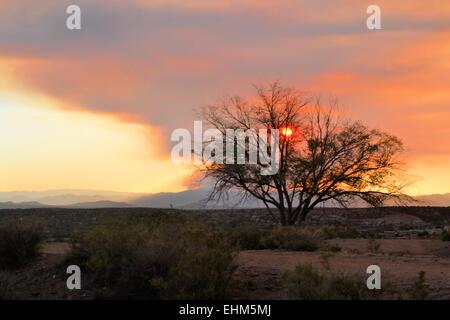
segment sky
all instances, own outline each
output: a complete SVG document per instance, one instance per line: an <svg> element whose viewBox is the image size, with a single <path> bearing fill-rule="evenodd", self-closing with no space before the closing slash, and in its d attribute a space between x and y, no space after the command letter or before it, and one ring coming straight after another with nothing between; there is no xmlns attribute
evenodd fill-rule
<svg viewBox="0 0 450 320"><path fill-rule="evenodd" d="M0 0L0 191L64 189L93 189L152 193L184 190L190 186L192 168L173 164L170 159L170 132L176 128L191 128L196 117L194 109L217 101L226 94L252 95L254 86L275 81L318 95L335 97L351 117L396 135L404 141L409 174L415 177L415 182L407 191L412 194L450 193L450 2L446 0L339 0L238 0L224 1L202 0L100 0L96 1L80 0ZM71 3L80 6L82 14L82 30L71 31L66 28L66 9ZM382 30L367 30L367 7L375 3L381 8Z"/></svg>

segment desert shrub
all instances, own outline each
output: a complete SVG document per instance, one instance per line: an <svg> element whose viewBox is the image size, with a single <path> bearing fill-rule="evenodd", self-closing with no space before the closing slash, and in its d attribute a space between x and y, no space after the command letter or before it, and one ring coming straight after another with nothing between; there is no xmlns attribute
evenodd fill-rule
<svg viewBox="0 0 450 320"><path fill-rule="evenodd" d="M295 251L304 251L311 252L316 251L318 250L318 246L316 242L314 240L310 239L297 239L299 240L294 240L290 241L285 244L283 244L283 248L288 250Z"/></svg>
<svg viewBox="0 0 450 320"><path fill-rule="evenodd" d="M168 298L174 297L178 299L218 299L223 298L227 295L227 291L230 280L235 267L233 264L233 252L232 248L226 240L215 232L200 226L193 228L189 228L185 230L180 239L179 249L182 253L177 263L170 271L169 277L163 282L160 281L163 297Z"/></svg>
<svg viewBox="0 0 450 320"><path fill-rule="evenodd" d="M383 232L381 231L370 230L370 231L363 233L361 233L361 235L363 238L372 239L382 239L383 237Z"/></svg>
<svg viewBox="0 0 450 320"><path fill-rule="evenodd" d="M351 248L347 250L347 252L354 255L359 255L363 253L359 250L360 249L355 248Z"/></svg>
<svg viewBox="0 0 450 320"><path fill-rule="evenodd" d="M272 231L270 232L261 238L260 242L263 249L275 250L276 249L283 249L281 246L280 242L275 239L272 234Z"/></svg>
<svg viewBox="0 0 450 320"><path fill-rule="evenodd" d="M6 273L2 272L0 272L0 300L9 300L13 299L13 291L11 287L11 283L10 282L9 277Z"/></svg>
<svg viewBox="0 0 450 320"><path fill-rule="evenodd" d="M310 230L305 228L293 227L277 227L272 231L270 240L273 246L277 248L282 249L296 251L315 251L319 248L318 243L318 234Z"/></svg>
<svg viewBox="0 0 450 320"><path fill-rule="evenodd" d="M266 228L254 227L237 227L231 230L225 230L229 235L230 241L241 249L246 250L273 249L279 249L295 251L316 251L318 247L317 241L320 235L312 229L295 227L283 227L279 226L271 230Z"/></svg>
<svg viewBox="0 0 450 320"><path fill-rule="evenodd" d="M289 297L293 299L310 300L358 300L364 298L366 289L363 281L353 277L345 275L327 275L315 270L311 264L304 264L296 267L294 271L288 272L285 275L285 281L287 288Z"/></svg>
<svg viewBox="0 0 450 320"><path fill-rule="evenodd" d="M95 271L97 279L105 284L112 283L119 279L123 274L123 272L127 265L135 259L134 255L136 251L144 245L147 230L144 224L126 224L123 222L109 223L95 227L93 231L87 234L83 241L79 245L79 250L73 251L81 257L85 256L87 259L85 264L88 269Z"/></svg>
<svg viewBox="0 0 450 320"><path fill-rule="evenodd" d="M342 250L342 248L337 244L329 244L331 245L327 245L320 247L321 251L325 251L335 253L341 252Z"/></svg>
<svg viewBox="0 0 450 320"><path fill-rule="evenodd" d="M20 221L12 221L14 222L9 222L0 226L0 269L13 269L22 267L38 256L39 252L40 244L43 238L42 227L38 224L27 224Z"/></svg>
<svg viewBox="0 0 450 320"><path fill-rule="evenodd" d="M424 271L420 271L418 275L418 278L412 287L409 291L410 299L417 300L422 300L427 299L429 293L428 292L428 284L427 286L425 277L426 273Z"/></svg>
<svg viewBox="0 0 450 320"><path fill-rule="evenodd" d="M326 240L338 238L338 236L337 231L335 227L325 226L321 229L323 239L327 239Z"/></svg>
<svg viewBox="0 0 450 320"><path fill-rule="evenodd" d="M111 289L112 295L123 297L142 297L156 299L218 299L226 296L231 275L234 269L234 250L225 237L210 226L189 221L183 218L159 217L156 222L151 219L135 219L123 221L114 221L99 225L78 240L74 246L73 253L68 257L68 261L84 266L88 272L93 276L96 282Z"/></svg>
<svg viewBox="0 0 450 320"><path fill-rule="evenodd" d="M346 239L350 239L359 238L362 236L360 232L355 229L349 228L350 229L338 230L337 233L337 237L339 238Z"/></svg>
<svg viewBox="0 0 450 320"><path fill-rule="evenodd" d="M257 227L238 227L227 231L229 235L231 242L242 250L251 250L270 249L272 245L271 246L270 239L270 230Z"/></svg>
<svg viewBox="0 0 450 320"><path fill-rule="evenodd" d="M441 237L442 241L450 241L450 233L447 231L443 231Z"/></svg>
<svg viewBox="0 0 450 320"><path fill-rule="evenodd" d="M340 228L327 226L322 228L322 235L324 239L336 239L334 238L349 239L358 238L362 237L361 233L355 229L346 227L344 228Z"/></svg>
<svg viewBox="0 0 450 320"><path fill-rule="evenodd" d="M328 251L322 251L320 254L320 261L325 270L330 270L331 267L330 262L330 258L334 256L336 254Z"/></svg>
<svg viewBox="0 0 450 320"><path fill-rule="evenodd" d="M360 300L364 298L367 290L367 288L361 280L350 276L341 274L341 275L334 276L330 279L329 286L329 295L331 299L348 300Z"/></svg>
<svg viewBox="0 0 450 320"><path fill-rule="evenodd" d="M380 251L381 244L373 238L368 238L368 248L369 252L374 253L379 253Z"/></svg>
<svg viewBox="0 0 450 320"><path fill-rule="evenodd" d="M285 279L289 297L294 299L313 300L327 299L327 293L324 287L324 276L313 268L311 264L306 264L297 266L294 271L285 274Z"/></svg>
<svg viewBox="0 0 450 320"><path fill-rule="evenodd" d="M419 236L417 237L423 239L426 238L430 238L430 235L428 231L424 230L419 232L418 232L417 236Z"/></svg>

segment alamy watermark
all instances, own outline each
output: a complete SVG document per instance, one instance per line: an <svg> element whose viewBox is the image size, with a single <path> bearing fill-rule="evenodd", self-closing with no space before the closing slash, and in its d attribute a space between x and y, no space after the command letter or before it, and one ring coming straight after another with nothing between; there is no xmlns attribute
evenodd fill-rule
<svg viewBox="0 0 450 320"><path fill-rule="evenodd" d="M66 26L68 30L81 30L81 9L79 5L71 4L66 9L66 14L68 14L66 21ZM382 30L381 21L381 9L378 5L372 4L367 7L366 12L369 16L366 21L366 25L369 30Z"/></svg>
<svg viewBox="0 0 450 320"><path fill-rule="evenodd" d="M80 290L81 288L81 270L79 266L77 265L71 265L67 267L66 272L69 276L66 281L66 285L69 290Z"/></svg>
<svg viewBox="0 0 450 320"><path fill-rule="evenodd" d="M66 12L69 15L66 20L66 26L68 30L81 30L81 10L80 6L76 5L71 5L67 7Z"/></svg>
<svg viewBox="0 0 450 320"><path fill-rule="evenodd" d="M193 130L193 135L188 129L182 128L175 129L171 135L171 142L178 142L173 147L171 153L172 161L176 164L221 164L256 165L260 166L260 175L273 175L277 173L279 169L280 150L279 145L279 129L225 129L221 130L213 128L203 130L203 125L202 121L194 121Z"/></svg>
<svg viewBox="0 0 450 320"><path fill-rule="evenodd" d="M370 275L366 281L366 285L369 290L381 290L381 268L377 265L371 265L367 267L366 272L366 273Z"/></svg>
<svg viewBox="0 0 450 320"><path fill-rule="evenodd" d="M380 30L382 29L381 20L381 8L377 5L372 5L368 6L366 11L369 16L366 21L367 28L370 30Z"/></svg>

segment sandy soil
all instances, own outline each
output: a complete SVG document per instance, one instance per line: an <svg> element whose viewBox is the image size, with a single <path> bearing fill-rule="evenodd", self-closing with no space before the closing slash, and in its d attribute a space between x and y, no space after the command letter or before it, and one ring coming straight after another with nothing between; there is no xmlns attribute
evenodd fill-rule
<svg viewBox="0 0 450 320"><path fill-rule="evenodd" d="M69 243L59 242L60 243L57 242L53 243L49 243L45 244L42 246L41 251L43 254L52 255L63 255L69 252L70 250L70 245Z"/></svg>

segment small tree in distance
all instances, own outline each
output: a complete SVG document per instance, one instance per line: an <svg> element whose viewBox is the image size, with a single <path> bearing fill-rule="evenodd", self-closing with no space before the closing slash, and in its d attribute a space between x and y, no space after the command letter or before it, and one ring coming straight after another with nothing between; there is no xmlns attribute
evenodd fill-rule
<svg viewBox="0 0 450 320"><path fill-rule="evenodd" d="M402 192L405 186L399 178L401 167L398 157L402 150L402 143L397 137L375 129L371 129L359 122L344 119L337 114L333 107L324 108L318 99L306 98L294 89L282 87L276 82L266 88L258 87L256 98L249 100L238 97L228 98L219 105L209 106L202 110L203 119L212 127L225 133L225 129L279 129L279 171L273 175L261 175L261 164L230 164L204 163L199 169L205 177L215 181L211 199L219 197L230 191L241 192L244 197L251 196L262 201L271 215L284 226L303 222L314 207L327 201L345 207L351 202L360 199L372 206L379 206L389 199L401 200L406 197Z"/></svg>

